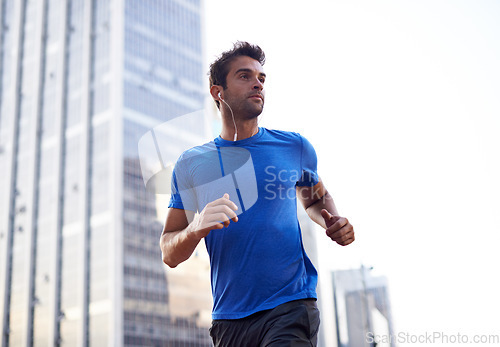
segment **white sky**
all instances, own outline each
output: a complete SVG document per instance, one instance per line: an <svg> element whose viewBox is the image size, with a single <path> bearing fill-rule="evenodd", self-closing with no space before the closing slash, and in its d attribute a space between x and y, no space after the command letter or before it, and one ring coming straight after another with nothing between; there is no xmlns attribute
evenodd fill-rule
<svg viewBox="0 0 500 347"><path fill-rule="evenodd" d="M480 0L308 1L254 1L206 0L206 72L210 61L237 40L244 40L261 45L267 55L266 105L261 126L300 132L312 142L318 154L320 175L334 197L340 213L349 218L357 233L357 242L344 248L325 242L332 254L329 259L332 269L357 267L362 263L374 267L377 274L388 276L395 326L398 332L418 333L440 331L452 334L499 334L500 296L498 248L500 244L500 154L500 2Z"/></svg>

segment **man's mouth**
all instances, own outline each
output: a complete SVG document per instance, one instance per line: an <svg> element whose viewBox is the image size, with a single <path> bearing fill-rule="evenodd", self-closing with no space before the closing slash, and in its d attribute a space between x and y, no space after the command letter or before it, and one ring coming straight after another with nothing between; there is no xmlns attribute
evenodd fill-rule
<svg viewBox="0 0 500 347"><path fill-rule="evenodd" d="M257 98L263 101L263 96L260 94L254 94L249 97L250 98Z"/></svg>

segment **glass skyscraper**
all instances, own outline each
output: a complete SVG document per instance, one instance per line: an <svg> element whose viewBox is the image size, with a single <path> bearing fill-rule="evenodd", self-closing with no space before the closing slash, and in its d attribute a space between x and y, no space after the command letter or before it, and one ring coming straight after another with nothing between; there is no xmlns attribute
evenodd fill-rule
<svg viewBox="0 0 500 347"><path fill-rule="evenodd" d="M334 299L336 319L336 334L338 347L371 347L375 345L376 335L380 346L395 347L395 340L389 338L395 336L394 332L387 278L380 276L372 276L369 269L363 266L359 269L347 270L339 270L332 273L332 284L334 288Z"/></svg>
<svg viewBox="0 0 500 347"><path fill-rule="evenodd" d="M139 160L138 143L141 137L153 128L174 118L202 109L205 98L202 41L203 2L195 0L0 0L0 306L1 346L211 346L207 327L204 321L206 302L191 302L189 313L183 313L181 296L175 292L189 292L193 286L187 275L181 280L169 274L162 263L158 242L162 227L156 196L145 188ZM205 131L203 122L192 121L170 137L172 145L196 140L196 134ZM194 260L206 265L206 259L195 254Z"/></svg>

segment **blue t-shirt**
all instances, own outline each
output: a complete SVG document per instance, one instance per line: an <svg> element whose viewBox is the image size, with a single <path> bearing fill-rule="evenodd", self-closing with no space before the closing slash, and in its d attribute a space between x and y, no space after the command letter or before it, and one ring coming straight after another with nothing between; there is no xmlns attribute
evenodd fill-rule
<svg viewBox="0 0 500 347"><path fill-rule="evenodd" d="M317 272L304 251L300 227L297 217L296 186L312 186L318 183L316 154L310 142L296 133L259 128L258 133L250 138L237 141L226 141L220 137L206 144L192 148L183 153L176 163L173 174L170 207L201 212L206 204L222 197L225 192L237 206L238 222L231 222L227 228L211 231L205 241L210 258L212 291L214 303L212 315L213 319L239 319L260 311L272 308L289 301L307 298L316 298Z"/></svg>

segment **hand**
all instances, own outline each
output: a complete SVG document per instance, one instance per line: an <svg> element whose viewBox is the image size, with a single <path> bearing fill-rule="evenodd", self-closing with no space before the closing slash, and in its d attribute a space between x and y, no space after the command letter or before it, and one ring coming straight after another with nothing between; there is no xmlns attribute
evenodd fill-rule
<svg viewBox="0 0 500 347"><path fill-rule="evenodd" d="M194 232L199 238L207 237L211 230L223 228L229 226L231 220L237 223L238 218L235 212L238 208L236 204L229 199L229 195L226 193L223 197L209 203L205 207L200 214L195 223Z"/></svg>
<svg viewBox="0 0 500 347"><path fill-rule="evenodd" d="M346 218L330 214L326 209L322 209L321 214L325 221L326 227L326 232L327 236L340 245L345 246L351 244L355 239L353 227Z"/></svg>

